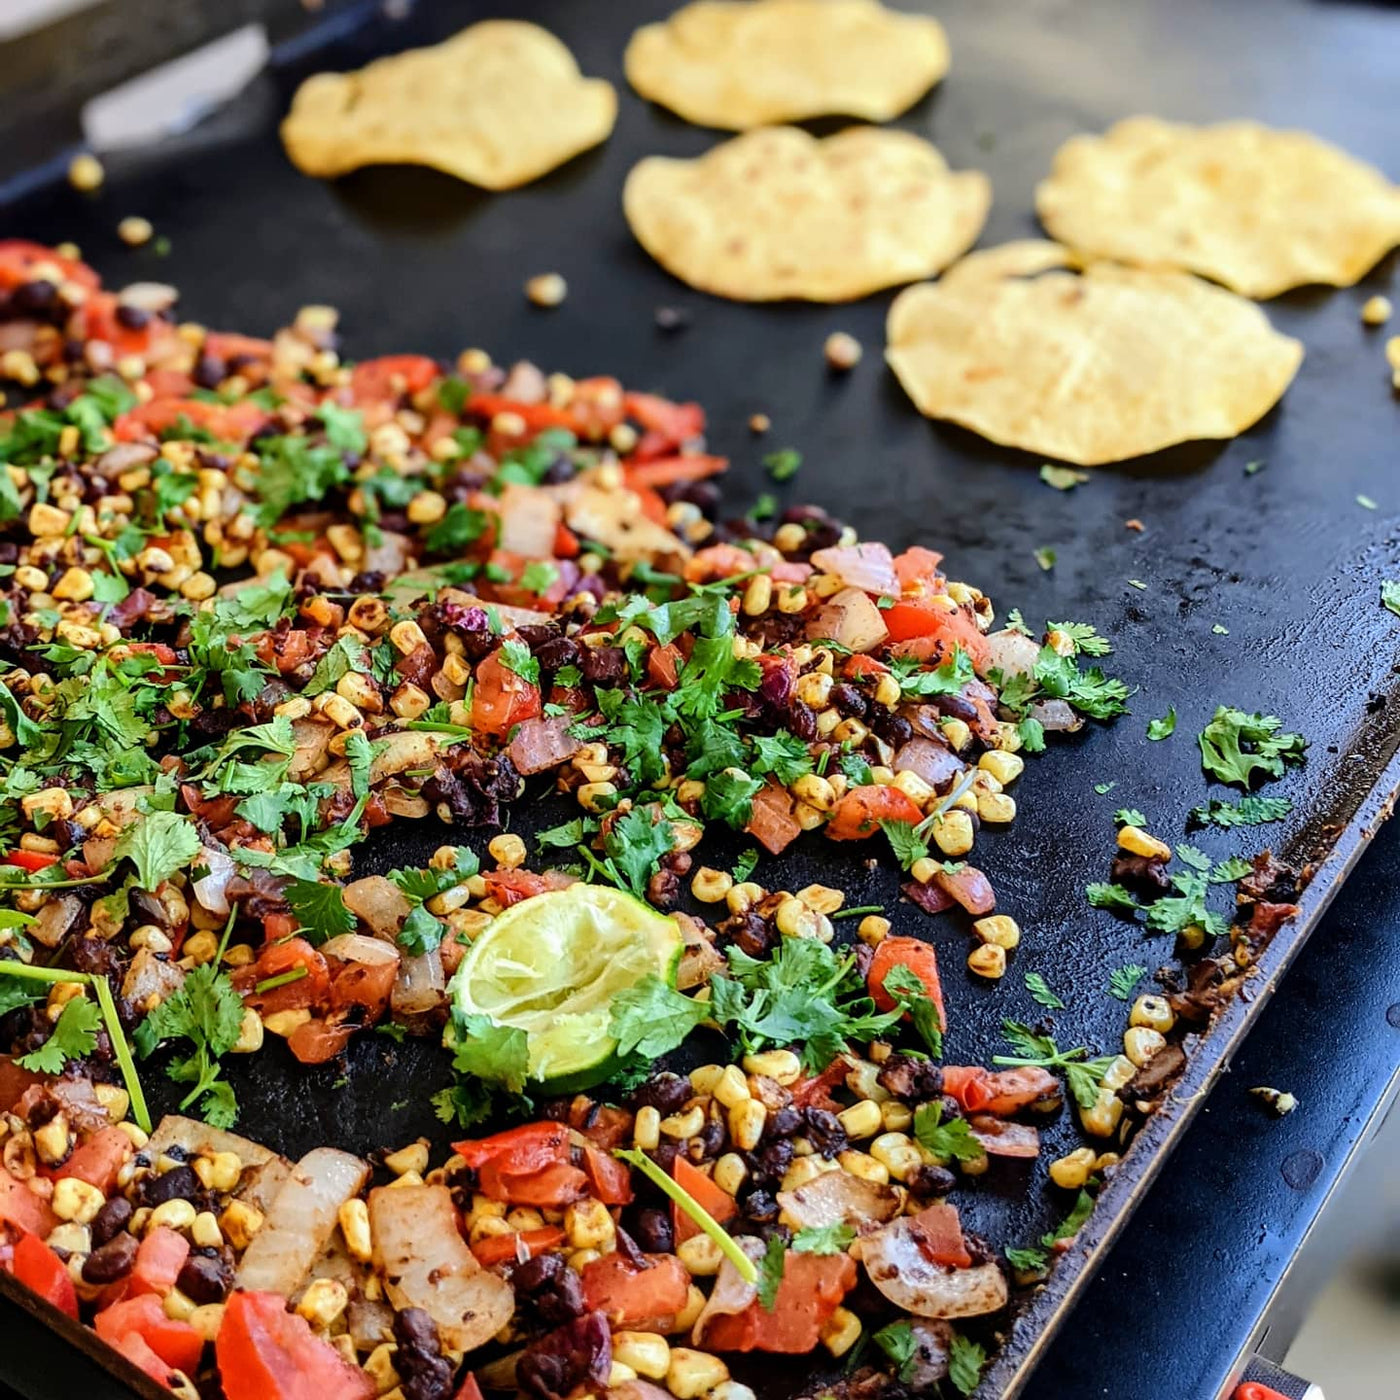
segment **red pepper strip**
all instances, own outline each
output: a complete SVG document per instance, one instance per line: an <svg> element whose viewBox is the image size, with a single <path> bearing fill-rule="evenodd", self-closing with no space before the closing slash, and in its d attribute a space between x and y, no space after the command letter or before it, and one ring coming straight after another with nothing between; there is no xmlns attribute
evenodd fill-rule
<svg viewBox="0 0 1400 1400"><path fill-rule="evenodd" d="M35 1235L25 1232L15 1245L10 1270L16 1279L58 1309L74 1319L79 1316L75 1287L64 1263L52 1249Z"/></svg>
<svg viewBox="0 0 1400 1400"><path fill-rule="evenodd" d="M557 1248L564 1239L564 1231L559 1226L546 1226L535 1230L499 1235L488 1236L471 1245L471 1251L480 1264L487 1268L500 1264L517 1261L519 1245L523 1244L527 1257L532 1258L545 1251Z"/></svg>
<svg viewBox="0 0 1400 1400"><path fill-rule="evenodd" d="M59 858L55 855L39 853L26 850L16 850L5 857L5 863L18 867L32 873L46 868L57 863Z"/></svg>

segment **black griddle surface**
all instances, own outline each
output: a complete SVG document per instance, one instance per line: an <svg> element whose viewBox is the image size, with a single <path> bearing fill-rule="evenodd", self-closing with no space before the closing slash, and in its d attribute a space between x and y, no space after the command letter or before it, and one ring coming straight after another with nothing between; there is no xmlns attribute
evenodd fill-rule
<svg viewBox="0 0 1400 1400"><path fill-rule="evenodd" d="M1393 694L1399 622L1378 605L1379 579L1400 574L1400 493L1393 470L1397 416L1379 333L1360 326L1360 302L1395 282L1393 257L1353 290L1296 292L1266 306L1276 326L1304 340L1308 358L1280 407L1238 441L1181 448L1112 470L1065 494L1040 483L1035 460L919 417L879 359L888 293L849 306L740 306L692 293L655 266L633 242L619 211L622 178L643 154L695 155L723 138L642 103L622 81L621 50L633 25L670 7L622 0L601 7L539 0L510 8L551 28L573 47L584 71L618 84L621 116L611 141L523 191L488 195L428 170L378 167L329 184L302 178L282 156L275 126L301 76L449 34L484 13L479 5L436 3L395 24L373 17L265 75L236 103L179 141L109 161L109 183L94 197L52 183L0 208L0 233L49 241L74 239L111 285L152 277L181 287L183 314L213 326L267 334L307 302L340 306L348 356L418 350L449 357L468 344L577 375L614 373L630 386L705 403L713 449L731 456L728 495L739 506L771 488L783 503L814 500L896 548L919 542L945 551L948 569L1031 621L1088 620L1117 642L1107 667L1138 688L1129 718L1053 744L1014 789L1022 814L1009 830L982 834L975 857L1027 934L1001 986L974 985L961 968L970 938L952 915L931 921L897 899L893 871L867 872L863 852L816 841L758 873L795 890L813 879L844 886L852 903L887 903L898 932L922 932L940 948L950 1009L949 1062L982 1062L1001 1050L1000 1019L1043 1016L1021 985L1036 970L1071 1004L1052 1018L1059 1041L1116 1051L1128 1008L1104 994L1109 971L1123 963L1166 964L1172 943L1086 907L1083 884L1106 877L1116 807L1140 807L1155 830L1179 838L1188 809L1208 796L1193 738L1220 702L1277 714L1313 741L1307 768L1272 790L1296 800L1296 819L1282 826L1192 837L1214 857L1249 852L1263 842L1310 853L1326 823L1347 824L1394 754ZM1311 129L1384 167L1392 159L1400 17L1381 8L1277 0L978 4L938 5L954 51L950 77L897 125L930 136L955 167L989 171L996 199L982 246L1033 234L1032 191L1062 139L1140 111L1196 121L1246 116ZM234 1069L246 1131L293 1156L326 1141L362 1152L425 1133L445 1141L426 1100L445 1080L445 1056L431 1045L366 1035L352 1045L347 1066L304 1071L278 1048ZM1190 1106L1180 1103L1134 1156L982 1391L991 1396L1019 1386L1087 1263L1129 1211ZM1069 1208L1064 1192L1026 1190L1027 1168L1006 1162L956 1198L968 1225L999 1245L1031 1242ZM445 838L484 846L485 835L398 822L359 859L361 872L424 859ZM852 374L833 378L822 363L822 340L834 328L855 333L868 353ZM172 241L168 256L121 246L114 227L126 214L144 214ZM571 294L554 312L529 307L521 284L545 270L564 273ZM788 445L805 454L797 479L776 489L761 469L762 454ZM1318 907L1363 835L1354 829L1313 887ZM1311 922L1282 933L1258 989L1265 991ZM1046 1161L1081 1141L1067 1117L1046 1131ZM1172 740L1148 743L1144 725L1174 705L1180 719ZM653 322L660 305L686 312L688 328L666 335ZM1202 1072L1242 1028L1243 1012L1202 1055ZM518 816L520 830L559 819L551 808ZM760 410L773 430L756 439L745 425ZM1033 558L1044 546L1058 555L1049 574Z"/></svg>

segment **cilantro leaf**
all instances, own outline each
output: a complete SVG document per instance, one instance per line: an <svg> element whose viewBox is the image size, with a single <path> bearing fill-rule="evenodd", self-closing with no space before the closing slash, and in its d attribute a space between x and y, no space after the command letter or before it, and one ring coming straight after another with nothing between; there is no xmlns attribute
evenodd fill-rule
<svg viewBox="0 0 1400 1400"><path fill-rule="evenodd" d="M1147 818L1139 810L1131 808L1121 808L1114 812L1113 819L1116 825L1143 828L1147 825Z"/></svg>
<svg viewBox="0 0 1400 1400"><path fill-rule="evenodd" d="M1240 857L1232 857L1213 866L1207 877L1211 884L1235 883L1251 873L1253 867L1250 861Z"/></svg>
<svg viewBox="0 0 1400 1400"><path fill-rule="evenodd" d="M480 538L486 530L489 522L486 513L460 502L453 502L443 517L431 527L424 539L425 547L432 553L459 553Z"/></svg>
<svg viewBox="0 0 1400 1400"><path fill-rule="evenodd" d="M1147 738L1151 741L1160 741L1169 737L1175 730L1177 719L1175 708L1170 706L1164 718L1150 720L1147 727Z"/></svg>
<svg viewBox="0 0 1400 1400"><path fill-rule="evenodd" d="M16 1064L34 1073L59 1075L70 1060L83 1059L95 1049L97 1032L102 1024L101 1012L96 1003L83 996L75 996L66 1002L46 1041L38 1049L18 1058Z"/></svg>
<svg viewBox="0 0 1400 1400"><path fill-rule="evenodd" d="M724 769L706 779L705 790L701 798L701 808L705 817L712 820L723 820L736 830L746 827L752 816L753 798L764 785L761 779L752 776L737 767Z"/></svg>
<svg viewBox="0 0 1400 1400"><path fill-rule="evenodd" d="M795 475L802 465L803 457L801 452L791 448L785 448L766 454L763 459L763 465L773 480L779 482L787 481Z"/></svg>
<svg viewBox="0 0 1400 1400"><path fill-rule="evenodd" d="M1025 973L1024 982L1029 993L1038 1004L1049 1009L1063 1009L1065 1004L1049 987L1042 975L1034 971Z"/></svg>
<svg viewBox="0 0 1400 1400"><path fill-rule="evenodd" d="M161 1042L185 1039L194 1047L192 1055L170 1064L170 1077L180 1082L192 1082L194 1087L179 1104L182 1111L198 1103L215 1126L230 1126L237 1116L237 1103L230 1086L219 1078L219 1057L230 1052L239 1039L243 1016L243 1003L227 976L210 963L189 971L181 988L157 1006L138 1027L133 1041L143 1057L150 1055Z"/></svg>
<svg viewBox="0 0 1400 1400"><path fill-rule="evenodd" d="M754 847L748 847L739 857L732 870L732 879L736 885L748 881L758 864L760 857L758 849Z"/></svg>
<svg viewBox="0 0 1400 1400"><path fill-rule="evenodd" d="M1069 468L1046 463L1042 465L1039 471L1039 477L1042 482L1060 491L1068 491L1080 484L1086 483L1090 479L1088 473Z"/></svg>
<svg viewBox="0 0 1400 1400"><path fill-rule="evenodd" d="M559 571L556 565L547 561L534 560L527 564L521 574L519 581L520 585L530 591L539 595L545 594L559 578Z"/></svg>
<svg viewBox="0 0 1400 1400"><path fill-rule="evenodd" d="M801 1229L793 1236L792 1245L793 1252L829 1255L844 1253L855 1240L857 1232L850 1226L840 1220L823 1226L812 1226Z"/></svg>
<svg viewBox="0 0 1400 1400"><path fill-rule="evenodd" d="M1074 644L1077 651L1089 656L1101 656L1113 652L1113 646L1108 640L1100 635L1092 625L1072 622L1047 623L1047 630L1058 632L1068 637Z"/></svg>
<svg viewBox="0 0 1400 1400"><path fill-rule="evenodd" d="M368 440L363 427L363 415L360 410L342 408L332 400L326 398L316 410L323 426L327 443L344 453L363 454L368 446Z"/></svg>
<svg viewBox="0 0 1400 1400"><path fill-rule="evenodd" d="M889 840L892 851L904 870L910 870L917 861L928 857L930 853L927 843L923 840L919 829L908 821L882 820L879 825Z"/></svg>
<svg viewBox="0 0 1400 1400"><path fill-rule="evenodd" d="M1038 547L1032 552L1037 564L1044 572L1052 571L1057 561L1057 553L1055 549L1050 547Z"/></svg>
<svg viewBox="0 0 1400 1400"><path fill-rule="evenodd" d="M412 909L398 932L397 944L411 955L418 956L432 951L440 945L445 931L445 925L427 910L421 903Z"/></svg>
<svg viewBox="0 0 1400 1400"><path fill-rule="evenodd" d="M343 677L352 672L365 673L369 668L365 645L350 635L338 638L330 648L318 661L312 676L302 693L313 697L334 688Z"/></svg>
<svg viewBox="0 0 1400 1400"><path fill-rule="evenodd" d="M139 888L152 892L163 882L196 858L202 845L198 831L189 818L173 812L157 810L138 816L121 831L114 849L114 860L130 859L134 867Z"/></svg>
<svg viewBox="0 0 1400 1400"><path fill-rule="evenodd" d="M524 1030L499 1026L485 1015L454 1013L451 1025L454 1051L453 1068L459 1074L500 1086L513 1095L523 1091L529 1072L528 1038Z"/></svg>
<svg viewBox="0 0 1400 1400"><path fill-rule="evenodd" d="M1380 595L1383 606L1394 613L1400 616L1400 581L1383 580L1380 587Z"/></svg>
<svg viewBox="0 0 1400 1400"><path fill-rule="evenodd" d="M751 767L756 774L772 774L785 788L812 771L813 762L806 743L790 731L782 730L771 736L758 736L753 739L754 755Z"/></svg>
<svg viewBox="0 0 1400 1400"><path fill-rule="evenodd" d="M617 1052L624 1057L636 1054L653 1061L679 1046L697 1025L711 1014L708 1004L683 995L654 974L649 974L639 982L614 996L611 1003L609 1033L617 1042Z"/></svg>
<svg viewBox="0 0 1400 1400"><path fill-rule="evenodd" d="M1022 1248L1008 1247L1004 1250L1004 1256L1016 1272L1038 1272L1044 1268L1049 1258L1044 1250L1034 1246Z"/></svg>
<svg viewBox="0 0 1400 1400"><path fill-rule="evenodd" d="M1110 974L1108 991L1111 996L1123 1002L1130 1000L1138 984L1147 974L1148 969L1144 965L1128 964L1114 969Z"/></svg>
<svg viewBox="0 0 1400 1400"><path fill-rule="evenodd" d="M1091 1060L1087 1059L1087 1051L1082 1045L1063 1052L1059 1049L1053 1037L1035 1032L1023 1024L1010 1020L1003 1020L1003 1032L1007 1040L1019 1053L1015 1056L994 1056L992 1063L1001 1066L1035 1066L1063 1070L1071 1093L1082 1108L1092 1107L1097 1098L1099 1086L1114 1057L1104 1056Z"/></svg>
<svg viewBox="0 0 1400 1400"><path fill-rule="evenodd" d="M1308 741L1299 733L1282 733L1282 722L1278 717L1246 712L1221 705L1198 738L1204 770L1219 781L1249 787L1257 772L1272 778L1282 778L1286 765L1303 763Z"/></svg>
<svg viewBox="0 0 1400 1400"><path fill-rule="evenodd" d="M963 1118L954 1118L946 1123L942 1121L943 1108L940 1102L922 1104L916 1109L914 1117L914 1133L919 1143L936 1156L944 1160L974 1161L985 1155L985 1149L972 1133L969 1123Z"/></svg>
<svg viewBox="0 0 1400 1400"><path fill-rule="evenodd" d="M910 664L902 666L897 663L890 668L900 682L902 694L907 698L960 693L976 676L969 654L960 647L954 647L951 657L936 668L919 670L917 662L910 660Z"/></svg>
<svg viewBox="0 0 1400 1400"><path fill-rule="evenodd" d="M784 1276L786 1250L781 1236L775 1235L768 1240L763 1257L758 1263L757 1297L762 1309L771 1313L775 1308L778 1292Z"/></svg>
<svg viewBox="0 0 1400 1400"><path fill-rule="evenodd" d="M1206 804L1192 809L1190 816L1193 823L1199 825L1213 825L1227 829L1245 825L1256 825L1282 820L1292 812L1293 804L1289 798L1267 797L1249 794L1234 802L1221 799L1212 799Z"/></svg>
<svg viewBox="0 0 1400 1400"><path fill-rule="evenodd" d="M1088 901L1092 907L1110 910L1115 913L1132 915L1142 908L1129 890L1119 884L1101 883L1090 883L1085 890Z"/></svg>
<svg viewBox="0 0 1400 1400"><path fill-rule="evenodd" d="M954 1333L949 1349L949 1380L962 1395L971 1395L978 1386L987 1357L985 1349L979 1344L958 1333Z"/></svg>
<svg viewBox="0 0 1400 1400"><path fill-rule="evenodd" d="M873 1339L896 1368L896 1377L902 1381L909 1379L916 1363L917 1341L911 1322L906 1318L889 1324L873 1334Z"/></svg>
<svg viewBox="0 0 1400 1400"><path fill-rule="evenodd" d="M284 889L284 897L299 922L299 931L307 936L309 941L318 946L338 935L353 932L356 926L356 918L346 906L342 889L337 885L293 879Z"/></svg>
<svg viewBox="0 0 1400 1400"><path fill-rule="evenodd" d="M1037 754L1044 752L1045 748L1044 729L1040 721L1030 717L1026 717L1020 721L1017 727L1023 750L1028 753Z"/></svg>
<svg viewBox="0 0 1400 1400"><path fill-rule="evenodd" d="M502 643L499 653L499 659L502 665L532 685L538 685L540 677L540 667L538 659L534 657L526 643L515 639L509 639Z"/></svg>
<svg viewBox="0 0 1400 1400"><path fill-rule="evenodd" d="M1063 657L1047 646L1042 649L1032 672L1044 693L1054 698L1065 699L1075 708L1092 718L1107 719L1126 712L1126 701L1130 693L1126 685L1119 679L1107 677L1098 666L1081 672L1073 658Z"/></svg>
<svg viewBox="0 0 1400 1400"><path fill-rule="evenodd" d="M587 833L587 825L585 817L579 817L539 832L535 836L536 845L541 849L550 848L571 848L581 843Z"/></svg>
<svg viewBox="0 0 1400 1400"><path fill-rule="evenodd" d="M942 1029L937 1008L923 979L905 964L896 964L886 975L881 985L886 994L894 1000L899 1011L908 1014L913 1025L933 1056L942 1056Z"/></svg>
<svg viewBox="0 0 1400 1400"><path fill-rule="evenodd" d="M1087 1190L1081 1189L1074 1205L1065 1220L1053 1231L1042 1237L1042 1243L1048 1250L1061 1240L1070 1239L1077 1235L1092 1213L1094 1206L1094 1199Z"/></svg>
<svg viewBox="0 0 1400 1400"><path fill-rule="evenodd" d="M674 845L674 833L669 822L663 819L654 821L650 808L634 808L614 821L603 838L603 849L629 889L640 898L645 898L648 881L658 870L661 857L669 853Z"/></svg>

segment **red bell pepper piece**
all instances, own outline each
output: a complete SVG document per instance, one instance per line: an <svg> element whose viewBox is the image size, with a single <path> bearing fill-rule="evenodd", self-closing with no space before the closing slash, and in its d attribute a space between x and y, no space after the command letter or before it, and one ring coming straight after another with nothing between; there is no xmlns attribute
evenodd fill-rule
<svg viewBox="0 0 1400 1400"><path fill-rule="evenodd" d="M305 1319L287 1311L285 1298L270 1292L236 1292L229 1297L216 1341L216 1358L226 1400L372 1400L376 1388L364 1372L346 1363L332 1346L316 1337Z"/></svg>
<svg viewBox="0 0 1400 1400"><path fill-rule="evenodd" d="M137 1297L121 1300L105 1308L96 1315L94 1326L102 1339L119 1348L122 1338L135 1334L167 1365L192 1376L198 1368L205 1340L191 1324L166 1317L161 1300L151 1293Z"/></svg>
<svg viewBox="0 0 1400 1400"><path fill-rule="evenodd" d="M584 1170L588 1178L593 1195L606 1206L619 1206L629 1204L634 1198L630 1172L625 1163L591 1145L585 1145L584 1150Z"/></svg>
<svg viewBox="0 0 1400 1400"><path fill-rule="evenodd" d="M18 867L32 873L46 868L58 862L59 856L20 849L12 852L5 857L5 863Z"/></svg>
<svg viewBox="0 0 1400 1400"><path fill-rule="evenodd" d="M53 1249L35 1235L25 1232L15 1244L10 1269L16 1279L58 1309L74 1319L79 1316L75 1288L66 1266Z"/></svg>
<svg viewBox="0 0 1400 1400"><path fill-rule="evenodd" d="M546 1226L538 1229L502 1235L487 1236L471 1245L472 1253L481 1265L488 1268L506 1262L514 1262L519 1256L519 1250L522 1244L527 1256L532 1258L541 1253L559 1246L564 1240L564 1231L559 1226Z"/></svg>
<svg viewBox="0 0 1400 1400"><path fill-rule="evenodd" d="M474 1375L469 1372L455 1395L453 1400L483 1400L482 1394Z"/></svg>
<svg viewBox="0 0 1400 1400"><path fill-rule="evenodd" d="M876 948L867 977L867 984L872 998L881 1011L892 1011L897 1003L884 989L885 980L896 967L904 967L919 978L937 1011L940 1029L946 1030L946 1017L935 950L931 945L910 937L886 937Z"/></svg>
<svg viewBox="0 0 1400 1400"><path fill-rule="evenodd" d="M429 386L438 376L438 366L431 358L415 354L384 356L360 362L351 373L351 394L357 404L398 399L399 393L416 394Z"/></svg>
<svg viewBox="0 0 1400 1400"><path fill-rule="evenodd" d="M589 1263L582 1269L581 1282L585 1304L590 1310L603 1312L614 1327L636 1327L649 1322L666 1323L684 1308L688 1296L689 1276L678 1258L669 1254L645 1255L646 1267L639 1267L615 1251ZM659 1326L656 1330L669 1330L668 1326Z"/></svg>
<svg viewBox="0 0 1400 1400"><path fill-rule="evenodd" d="M16 1179L0 1166L0 1223L44 1238L59 1222L46 1201L25 1183Z"/></svg>
<svg viewBox="0 0 1400 1400"><path fill-rule="evenodd" d="M783 1276L771 1312L765 1311L756 1300L738 1314L716 1316L704 1330L702 1341L707 1350L748 1352L752 1350L788 1354L807 1354L818 1346L821 1328L856 1282L857 1273L854 1261L846 1254L824 1256L790 1251L786 1255Z"/></svg>
<svg viewBox="0 0 1400 1400"><path fill-rule="evenodd" d="M161 1358L137 1332L129 1332L112 1342L112 1346L130 1362L159 1385L173 1389L172 1367Z"/></svg>
<svg viewBox="0 0 1400 1400"><path fill-rule="evenodd" d="M736 1201L683 1156L678 1155L674 1160L672 1174L676 1184L689 1193L717 1222L722 1224L733 1218L737 1211ZM672 1203L674 1242L678 1245L700 1233L700 1227L678 1204Z"/></svg>

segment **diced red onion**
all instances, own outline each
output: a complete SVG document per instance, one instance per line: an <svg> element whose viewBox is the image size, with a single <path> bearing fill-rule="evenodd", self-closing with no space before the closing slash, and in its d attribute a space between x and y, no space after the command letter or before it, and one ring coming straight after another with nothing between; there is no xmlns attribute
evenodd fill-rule
<svg viewBox="0 0 1400 1400"><path fill-rule="evenodd" d="M508 749L510 760L520 774L529 775L554 768L578 752L582 742L570 735L572 718L565 716L546 718L537 717L525 720L517 728Z"/></svg>
<svg viewBox="0 0 1400 1400"><path fill-rule="evenodd" d="M1074 711L1067 701L1060 699L1050 699L1032 704L1029 710L1030 717L1038 721L1046 732L1074 732L1083 727L1085 720Z"/></svg>
<svg viewBox="0 0 1400 1400"><path fill-rule="evenodd" d="M816 550L810 558L817 569L836 576L849 586L873 594L898 597L901 591L901 584L894 569L892 556L887 546L878 542L869 542L850 546L839 546Z"/></svg>
<svg viewBox="0 0 1400 1400"><path fill-rule="evenodd" d="M995 907L995 895L985 874L975 867L965 866L960 870L950 872L940 869L934 873L934 881L956 902L971 914L980 916L991 912Z"/></svg>
<svg viewBox="0 0 1400 1400"><path fill-rule="evenodd" d="M892 766L895 772L908 771L921 778L937 791L942 791L964 771L965 765L946 745L934 739L923 737L916 737L909 740L896 752Z"/></svg>
<svg viewBox="0 0 1400 1400"><path fill-rule="evenodd" d="M890 1186L855 1177L844 1171L825 1172L792 1192L779 1192L777 1199L784 1212L801 1228L816 1228L842 1223L856 1229L890 1220L900 1212L900 1197Z"/></svg>
<svg viewBox="0 0 1400 1400"><path fill-rule="evenodd" d="M1033 639L1018 632L1007 629L987 634L985 640L989 656L986 671L999 670L1004 678L1029 674L1036 664L1041 648Z"/></svg>
<svg viewBox="0 0 1400 1400"><path fill-rule="evenodd" d="M854 652L864 653L883 643L888 638L888 630L879 609L863 591L848 587L832 597L807 624L806 635L811 640L832 640Z"/></svg>

